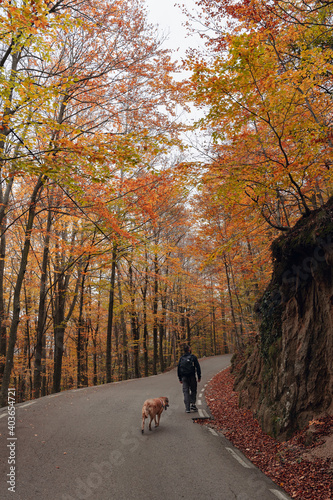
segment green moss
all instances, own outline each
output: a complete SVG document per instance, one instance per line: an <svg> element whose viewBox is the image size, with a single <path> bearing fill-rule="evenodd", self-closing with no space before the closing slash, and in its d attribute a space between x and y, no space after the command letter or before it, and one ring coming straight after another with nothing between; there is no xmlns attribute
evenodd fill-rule
<svg viewBox="0 0 333 500"><path fill-rule="evenodd" d="M245 382L240 387L255 385L260 392L256 407L257 418L265 429L276 438L288 439L297 429L297 416L286 394L280 388L273 386L273 381L280 380L279 374L282 345L282 317L287 304L291 299L296 300L300 311L302 304L306 304L305 298L314 275L318 281L332 280L332 273L331 264L325 262L325 252L330 252L333 241L333 196L326 206L299 220L295 226L272 243L273 270L271 282L260 300L256 305L255 309L258 314L259 326L259 342L246 346L242 353L243 360L235 358L234 363L238 362L242 369L238 368L238 383ZM252 356L260 365L260 371L259 380L247 379L247 365L247 361ZM284 394L288 404L281 405L281 398ZM261 360L256 357L256 350L260 352Z"/></svg>
<svg viewBox="0 0 333 500"><path fill-rule="evenodd" d="M282 303L281 296L277 288L273 289L267 290L263 297L260 304L259 309L261 316L261 321L259 329L261 344L261 353L265 362L269 362L270 350L273 345L278 345L277 342L282 336Z"/></svg>
<svg viewBox="0 0 333 500"><path fill-rule="evenodd" d="M281 419L279 416L275 415L273 415L271 419L271 425L272 433L272 437L277 438L280 433L281 425Z"/></svg>
<svg viewBox="0 0 333 500"><path fill-rule="evenodd" d="M277 341L270 345L268 352L268 357L271 365L275 363L278 356L281 351L282 337L278 337Z"/></svg>

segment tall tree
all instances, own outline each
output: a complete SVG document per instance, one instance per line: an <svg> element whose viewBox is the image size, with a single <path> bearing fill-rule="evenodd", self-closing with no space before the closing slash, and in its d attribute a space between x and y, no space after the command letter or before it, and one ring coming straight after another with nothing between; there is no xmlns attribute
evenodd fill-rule
<svg viewBox="0 0 333 500"><path fill-rule="evenodd" d="M331 147L330 131L331 123L330 66L331 52L329 46L330 28L326 31L330 7L326 5L317 9L314 2L309 2L308 8L283 2L274 2L268 5L260 1L252 2L250 7L247 2L210 2L200 1L199 5L205 6L207 14L206 21L210 25L210 14L215 13L214 21L216 30L222 15L226 15L229 21L226 28L220 24L220 31L216 38L208 40L209 46L216 52L210 63L193 55L188 62L194 73L192 81L193 95L198 104L207 105L209 110L204 121L212 130L215 143L214 160L211 164L211 176L220 180L220 195L228 195L230 202L237 200L241 192L246 194L248 206L275 229L284 230L301 215L306 215L331 193L330 165ZM290 22L296 9L298 13L298 22Z"/></svg>

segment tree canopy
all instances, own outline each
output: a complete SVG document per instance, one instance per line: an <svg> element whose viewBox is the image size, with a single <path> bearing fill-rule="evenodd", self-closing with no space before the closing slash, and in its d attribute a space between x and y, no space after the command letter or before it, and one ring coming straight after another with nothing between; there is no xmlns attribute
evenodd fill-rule
<svg viewBox="0 0 333 500"><path fill-rule="evenodd" d="M258 331L253 306L268 283L271 271L269 244L282 231L288 231L299 217L306 217L331 196L332 95L332 3L309 2L197 0L197 9L205 45L202 50L190 50L185 64L191 75L185 82L176 81L175 74L180 70L155 26L149 23L144 0L3 1L0 8L0 347L0 371L3 405L10 384L16 387L21 400L73 387L153 374L175 364L183 342L191 342L199 357L243 348L247 338ZM200 109L204 116L193 128L182 122L177 112L191 102ZM184 139L185 133L208 140L194 145L202 156L198 159Z"/></svg>

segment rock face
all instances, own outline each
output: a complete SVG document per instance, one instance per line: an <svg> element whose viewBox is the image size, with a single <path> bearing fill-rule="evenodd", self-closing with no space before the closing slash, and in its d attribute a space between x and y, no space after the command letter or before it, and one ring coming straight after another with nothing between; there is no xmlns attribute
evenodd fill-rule
<svg viewBox="0 0 333 500"><path fill-rule="evenodd" d="M313 418L333 412L333 197L323 208L300 220L288 233L275 240L272 246L273 266L272 280L257 307L259 318L259 335L256 343L248 348L247 356L238 366L235 388L240 394L240 405L253 409L264 431L282 440L288 438L295 430L302 429Z"/></svg>

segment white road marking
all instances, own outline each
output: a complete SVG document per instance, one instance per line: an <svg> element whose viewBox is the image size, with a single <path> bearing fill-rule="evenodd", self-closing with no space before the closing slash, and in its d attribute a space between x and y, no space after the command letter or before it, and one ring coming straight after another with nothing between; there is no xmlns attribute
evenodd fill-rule
<svg viewBox="0 0 333 500"><path fill-rule="evenodd" d="M290 497L287 496L278 490L272 489L269 490L280 500L289 500Z"/></svg>
<svg viewBox="0 0 333 500"><path fill-rule="evenodd" d="M253 464L248 463L243 460L233 449L226 447L226 449L241 465L246 468L254 468Z"/></svg>
<svg viewBox="0 0 333 500"><path fill-rule="evenodd" d="M32 405L36 403L36 401L31 401L33 402L29 402L25 404L19 404L15 405L15 408L19 408L19 409L27 407ZM5 417L9 415L7 414L9 413L5 412L0 415L0 419Z"/></svg>
<svg viewBox="0 0 333 500"><path fill-rule="evenodd" d="M218 436L218 434L214 429L210 428L208 428L211 433L215 436Z"/></svg>
<svg viewBox="0 0 333 500"><path fill-rule="evenodd" d="M198 405L202 406L201 405L202 403L200 398L198 401Z"/></svg>
<svg viewBox="0 0 333 500"><path fill-rule="evenodd" d="M199 417L202 418L209 418L209 416L205 410L201 409L198 410L199 414Z"/></svg>
<svg viewBox="0 0 333 500"><path fill-rule="evenodd" d="M35 402L34 400L33 402L27 403L23 405L20 405L19 408L22 408L30 406L36 403Z"/></svg>

